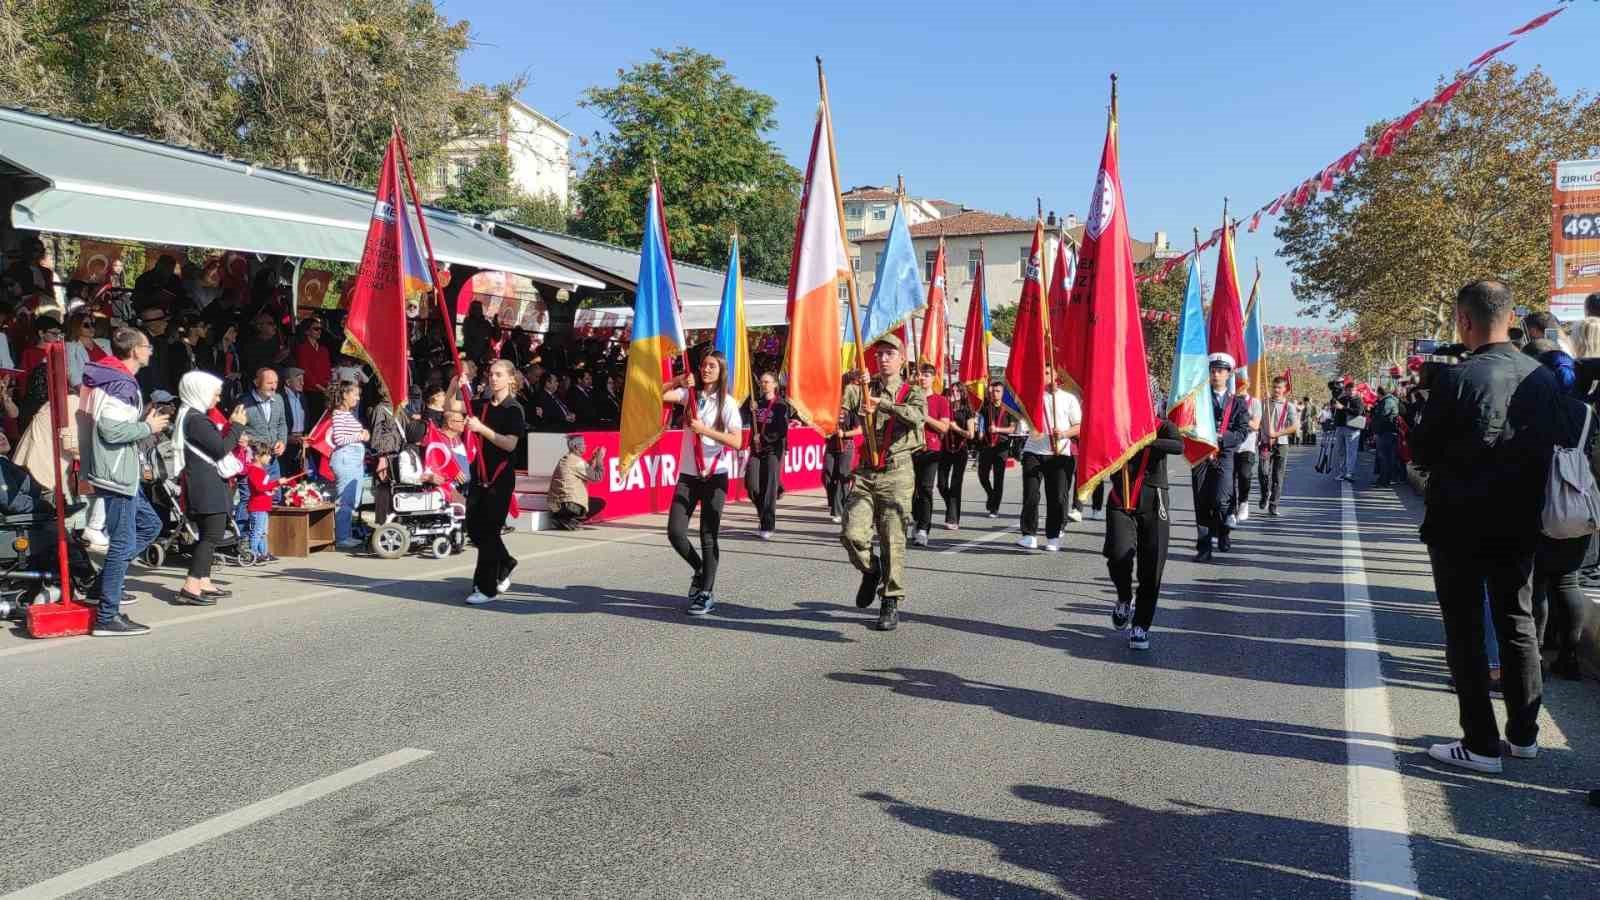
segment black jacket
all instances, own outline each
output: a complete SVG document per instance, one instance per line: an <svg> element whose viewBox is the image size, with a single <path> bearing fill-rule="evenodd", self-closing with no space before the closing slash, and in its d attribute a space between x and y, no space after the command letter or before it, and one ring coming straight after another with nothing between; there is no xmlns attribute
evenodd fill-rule
<svg viewBox="0 0 1600 900"><path fill-rule="evenodd" d="M1183 453L1184 445L1180 429L1168 419L1162 418L1160 422L1155 440L1133 456L1124 467L1122 471L1127 473L1130 489L1140 472L1144 471L1143 488L1167 489L1169 485L1167 474L1167 456ZM1122 496L1123 479L1121 473L1115 473L1106 480L1110 487L1111 502L1120 505L1125 505Z"/></svg>
<svg viewBox="0 0 1600 900"><path fill-rule="evenodd" d="M191 516L226 512L232 509L232 490L228 482L221 477L211 460L219 461L237 445L238 427L230 421L225 431L220 432L204 413L196 411L186 416L183 423L185 447L184 473L186 506Z"/></svg>
<svg viewBox="0 0 1600 900"><path fill-rule="evenodd" d="M1429 470L1422 541L1455 548L1514 544L1532 549L1538 542L1547 476L1554 446L1577 444L1584 422L1583 404L1562 394L1557 376L1508 342L1486 345L1438 375L1408 441L1414 463Z"/></svg>

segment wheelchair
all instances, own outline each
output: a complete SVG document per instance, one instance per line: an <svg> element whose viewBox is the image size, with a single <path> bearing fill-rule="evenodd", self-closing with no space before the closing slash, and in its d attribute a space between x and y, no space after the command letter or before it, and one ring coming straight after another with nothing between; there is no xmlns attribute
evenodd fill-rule
<svg viewBox="0 0 1600 900"><path fill-rule="evenodd" d="M368 540L370 551L380 558L393 559L424 549L436 560L464 551L466 543L464 504L450 502L444 487L421 482L424 471L420 456L412 447L397 453L394 478L388 483L390 512L373 530Z"/></svg>

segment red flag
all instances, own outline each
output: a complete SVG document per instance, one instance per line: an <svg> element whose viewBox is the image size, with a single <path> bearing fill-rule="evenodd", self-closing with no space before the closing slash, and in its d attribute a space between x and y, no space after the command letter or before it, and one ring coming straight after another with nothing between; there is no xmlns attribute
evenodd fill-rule
<svg viewBox="0 0 1600 900"><path fill-rule="evenodd" d="M1154 439L1157 427L1134 278L1134 261L1118 160L1116 92L1113 81L1111 110L1101 162L1090 204L1072 302L1086 307L1086 360L1082 423L1079 438L1077 496L1087 500L1097 486Z"/></svg>
<svg viewBox="0 0 1600 900"><path fill-rule="evenodd" d="M1050 325L1055 369L1064 383L1082 397L1086 372L1086 306L1081 303L1074 303L1076 277L1067 247L1068 242L1064 238L1059 243L1055 265L1048 296Z"/></svg>
<svg viewBox="0 0 1600 900"><path fill-rule="evenodd" d="M1293 390L1292 374L1292 369L1286 367L1281 376L1285 379L1288 392Z"/></svg>
<svg viewBox="0 0 1600 900"><path fill-rule="evenodd" d="M1263 214L1264 210L1258 210L1252 215L1248 229L1248 233L1256 233L1259 227Z"/></svg>
<svg viewBox="0 0 1600 900"><path fill-rule="evenodd" d="M1267 211L1269 215L1277 216L1280 210L1289 198L1289 194L1285 193L1278 196L1270 206Z"/></svg>
<svg viewBox="0 0 1600 900"><path fill-rule="evenodd" d="M1487 62L1501 52L1513 45L1516 41L1510 41L1501 44L1491 49L1486 51L1467 65L1468 70L1473 69Z"/></svg>
<svg viewBox="0 0 1600 900"><path fill-rule="evenodd" d="M431 421L427 423L427 431L422 443L422 460L425 471L433 473L445 484L455 484L463 473L458 462L451 443L447 437Z"/></svg>
<svg viewBox="0 0 1600 900"><path fill-rule="evenodd" d="M925 317L919 353L920 361L935 366L934 389L939 392L943 392L948 365L946 358L947 335L945 286L946 282L946 266L945 243L941 240L937 250L932 277L929 282Z"/></svg>
<svg viewBox="0 0 1600 900"><path fill-rule="evenodd" d="M1319 175L1318 182L1320 191L1332 191L1334 188L1334 178L1335 174L1333 165L1324 169Z"/></svg>
<svg viewBox="0 0 1600 900"><path fill-rule="evenodd" d="M1380 135L1375 145L1374 156L1379 157L1386 157L1392 154L1399 140L1405 136L1420 120L1427 110L1428 103L1417 107L1398 120L1387 127Z"/></svg>
<svg viewBox="0 0 1600 900"><path fill-rule="evenodd" d="M345 325L345 352L368 360L386 390L391 404L406 402L408 358L406 295L432 287L431 278L411 230L411 215L400 187L400 154L404 153L397 133L390 142L383 159L373 211Z"/></svg>
<svg viewBox="0 0 1600 900"><path fill-rule="evenodd" d="M1010 354L1005 373L1005 383L1018 407L1017 411L1030 430L1036 432L1044 429L1044 395L1047 388L1045 370L1049 358L1046 337L1047 324L1041 262L1044 243L1042 221L1037 221L1018 305Z"/></svg>
<svg viewBox="0 0 1600 900"><path fill-rule="evenodd" d="M1247 354L1244 329L1243 308L1237 277L1232 229L1224 229L1219 254L1208 326L1208 353L1228 353L1233 358L1235 368L1245 365Z"/></svg>
<svg viewBox="0 0 1600 900"><path fill-rule="evenodd" d="M983 403L989 379L989 357L990 327L982 253L981 249L976 265L963 338L958 378L968 391L972 408L976 409Z"/></svg>
<svg viewBox="0 0 1600 900"><path fill-rule="evenodd" d="M331 459L334 449L331 442L331 430L332 418L331 413L326 413L305 437L304 442L305 449L316 451L319 457L318 472L323 479L331 481L336 479L331 467Z"/></svg>
<svg viewBox="0 0 1600 900"><path fill-rule="evenodd" d="M1524 25L1517 29L1509 32L1509 36L1518 36L1532 31L1542 26L1565 10L1565 6L1543 14L1534 18Z"/></svg>
<svg viewBox="0 0 1600 900"><path fill-rule="evenodd" d="M1437 93L1429 102L1428 106L1434 109L1439 109L1448 104L1470 79L1471 75L1463 75Z"/></svg>

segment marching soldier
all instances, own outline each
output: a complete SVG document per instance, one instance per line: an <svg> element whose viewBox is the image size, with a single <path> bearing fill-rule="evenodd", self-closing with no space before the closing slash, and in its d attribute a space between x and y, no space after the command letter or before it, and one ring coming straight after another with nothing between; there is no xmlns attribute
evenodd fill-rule
<svg viewBox="0 0 1600 900"><path fill-rule="evenodd" d="M927 412L926 392L902 378L903 346L899 338L891 334L877 339L870 350L878 373L868 381L861 379L845 388L843 406L856 414L867 435L853 485L845 504L841 540L853 565L864 574L856 598L857 608L867 608L881 595L882 603L876 627L883 632L896 629L899 603L905 598L904 554L914 483L912 454L923 447L923 427ZM871 552L874 531L880 544L877 556Z"/></svg>

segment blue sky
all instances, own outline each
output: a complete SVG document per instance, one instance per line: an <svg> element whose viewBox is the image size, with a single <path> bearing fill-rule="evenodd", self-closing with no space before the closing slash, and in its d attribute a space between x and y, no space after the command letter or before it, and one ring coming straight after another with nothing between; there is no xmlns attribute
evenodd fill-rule
<svg viewBox="0 0 1600 900"><path fill-rule="evenodd" d="M797 167L803 167L817 96L813 56L821 54L827 67L844 184L885 184L904 173L909 192L1025 215L1040 195L1047 209L1084 214L1103 137L1109 72L1120 75L1123 172L1132 231L1141 239L1165 229L1175 244L1187 246L1194 226L1206 234L1219 223L1224 195L1240 214L1253 210L1355 146L1371 121L1399 116L1433 92L1437 81L1557 2L1346 0L1328 3L1073 2L976 4L929 0L914 4L787 2L637 4L597 0L546 7L481 0L438 0L446 17L470 20L477 43L463 58L463 78L496 83L525 73L530 82L521 99L583 136L605 126L577 102L586 86L614 84L617 70L648 59L652 48L685 45L722 57L738 81L778 99L776 144ZM1600 7L1580 1L1553 22L1525 37L1500 57L1521 67L1541 65L1564 93L1596 88L1591 41ZM1254 258L1262 259L1268 324L1299 322L1286 268L1275 256L1278 244L1264 223L1259 234L1240 234L1239 255L1245 290ZM1209 280L1215 256L1203 262Z"/></svg>

